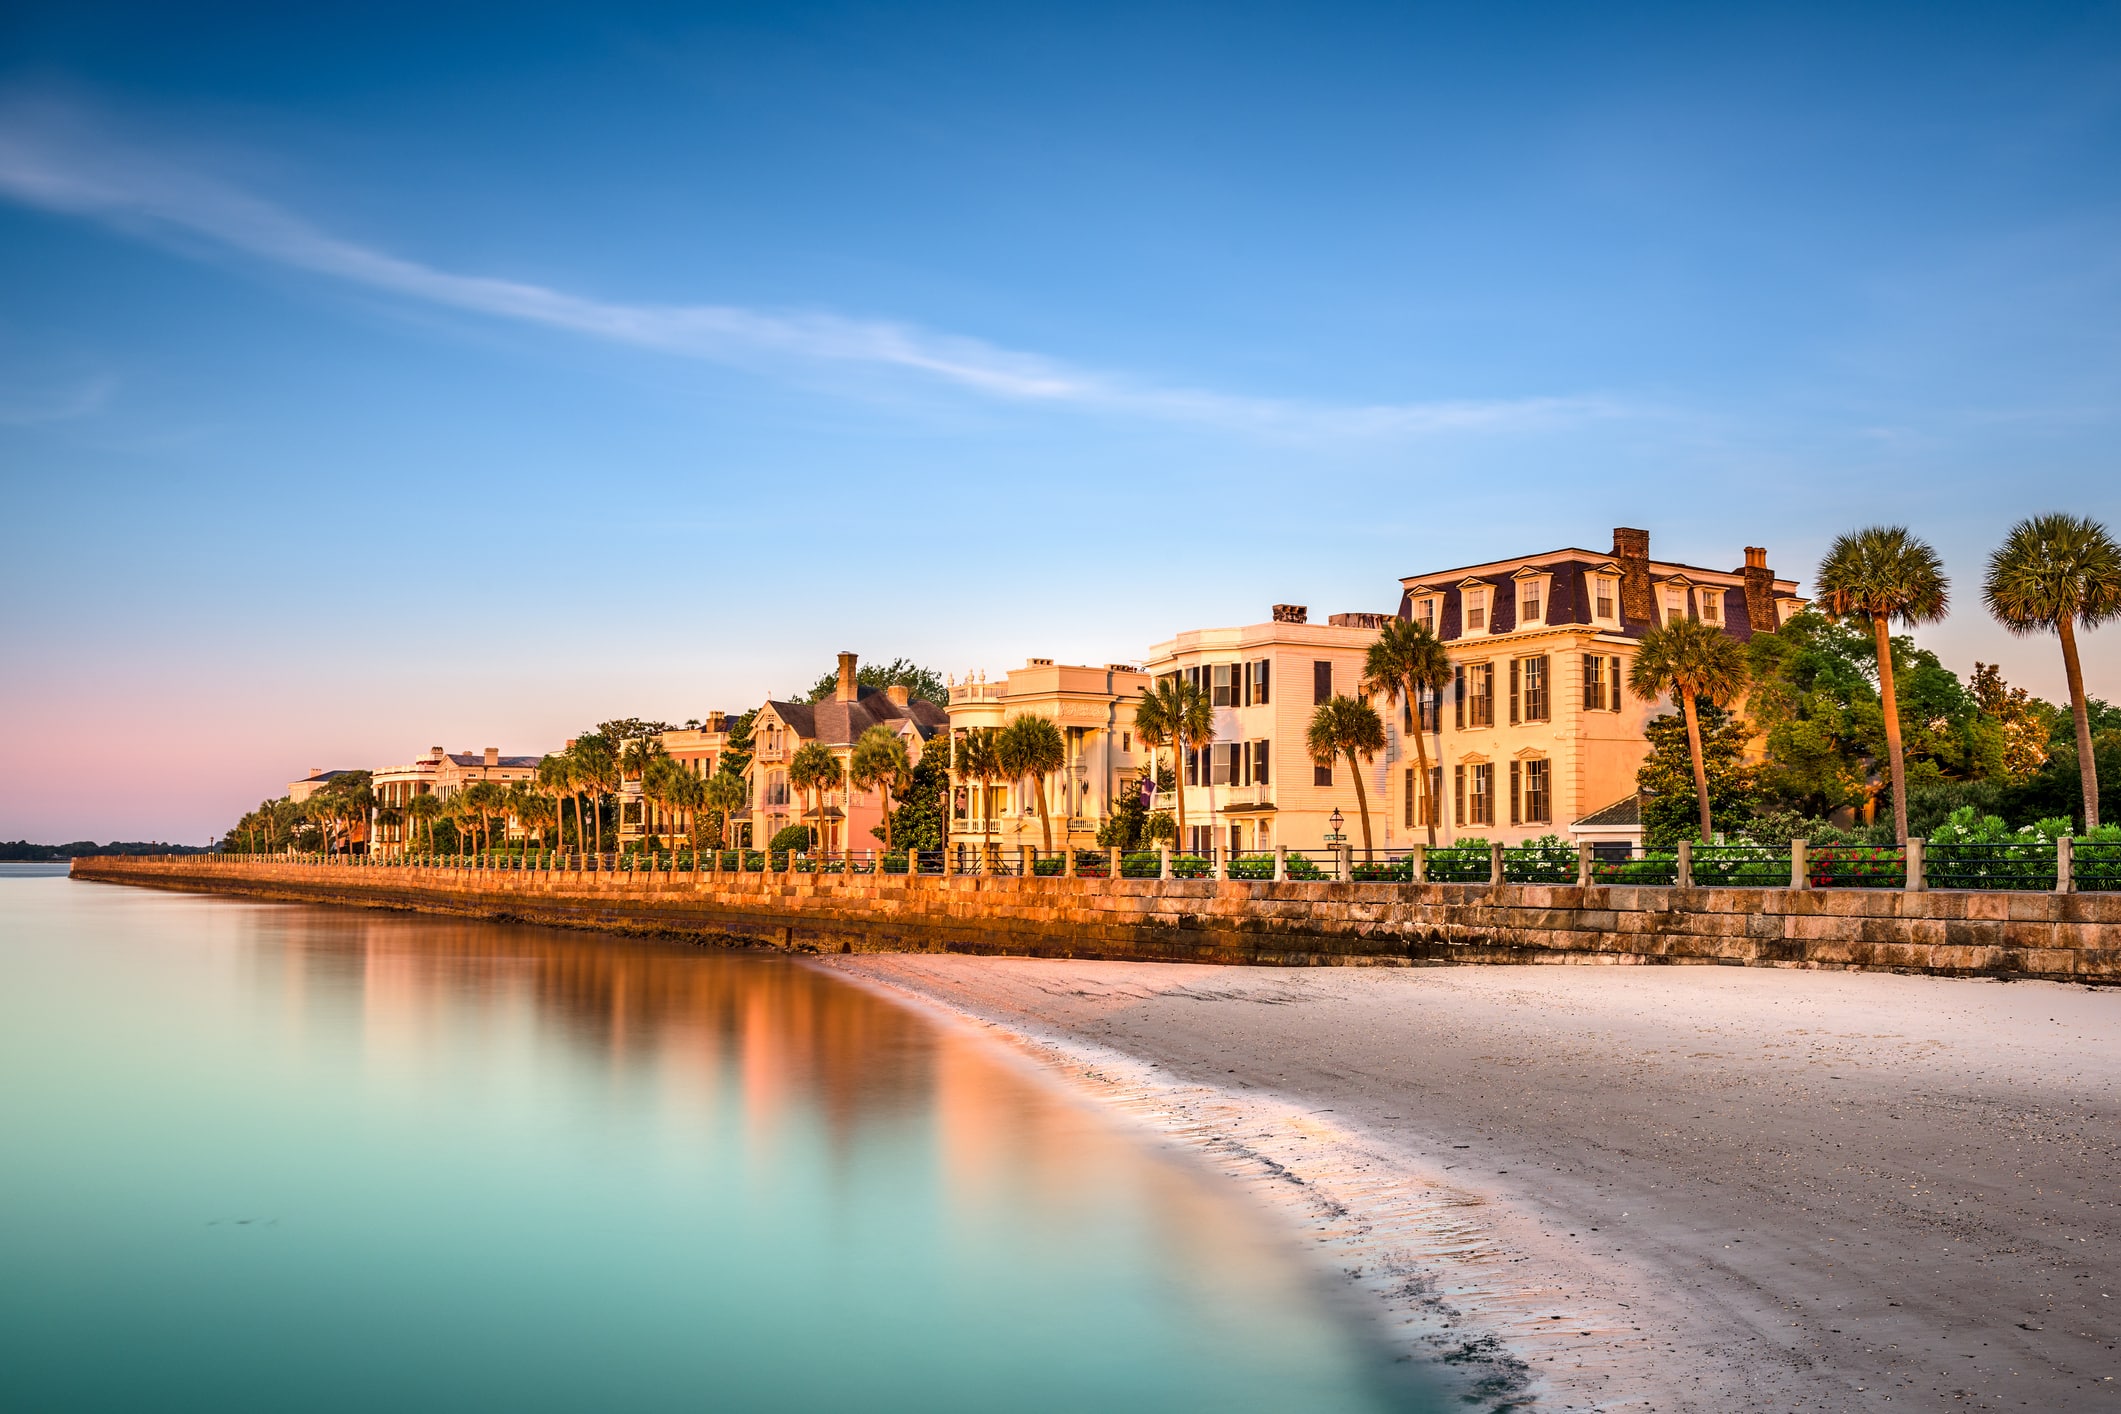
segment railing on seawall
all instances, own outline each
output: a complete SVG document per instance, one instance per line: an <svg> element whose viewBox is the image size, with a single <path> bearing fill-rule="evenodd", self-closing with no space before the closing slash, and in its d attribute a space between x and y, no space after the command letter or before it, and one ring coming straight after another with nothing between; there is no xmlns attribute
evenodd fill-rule
<svg viewBox="0 0 2121 1414"><path fill-rule="evenodd" d="M797 851L714 848L609 852L522 850L463 855L404 852L385 854L276 853L114 857L74 861L74 873L176 868L204 872L290 864L379 875L411 870L488 875L583 875L640 879L740 875L828 878L895 876L1354 883L1389 886L1620 885L1677 889L1725 888L2074 893L2121 892L2121 844L2063 839L1937 845L1918 838L1896 846L1792 843L1786 851L1758 845L1681 843L1669 852L1613 846L1480 843L1361 851L1349 845L1323 850L1183 852L1169 848L1092 850L957 844L942 850Z"/></svg>

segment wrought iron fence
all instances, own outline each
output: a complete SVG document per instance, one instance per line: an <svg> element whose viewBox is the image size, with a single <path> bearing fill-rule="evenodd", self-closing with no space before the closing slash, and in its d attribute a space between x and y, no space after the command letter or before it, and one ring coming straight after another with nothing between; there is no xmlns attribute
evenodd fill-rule
<svg viewBox="0 0 2121 1414"><path fill-rule="evenodd" d="M1936 844L1926 846L1924 862L1925 882L1929 888L1952 890L2054 890L2058 877L2058 850L2054 844L2042 841Z"/></svg>
<svg viewBox="0 0 2121 1414"><path fill-rule="evenodd" d="M1676 885L1678 876L1678 858L1676 852L1656 851L1638 851L1629 846L1627 856L1615 858L1610 854L1601 854L1593 858L1591 874L1594 883L1671 887Z"/></svg>
<svg viewBox="0 0 2121 1414"><path fill-rule="evenodd" d="M1505 882L1521 884L1565 885L1576 883L1578 866L1576 851L1572 847L1534 844L1529 844L1505 850L1503 857L1503 875Z"/></svg>
<svg viewBox="0 0 2121 1414"><path fill-rule="evenodd" d="M2121 843L2074 841L2073 846L2072 881L2076 889L2089 892L2121 891Z"/></svg>
<svg viewBox="0 0 2121 1414"><path fill-rule="evenodd" d="M1446 846L1426 851L1426 873L1429 883L1490 883L1492 875L1491 849L1485 844L1455 847Z"/></svg>
<svg viewBox="0 0 2121 1414"><path fill-rule="evenodd" d="M1807 870L1810 886L1814 888L1904 888L1906 883L1906 850L1901 846L1831 845L1812 848L1807 851Z"/></svg>
<svg viewBox="0 0 2121 1414"><path fill-rule="evenodd" d="M1705 845L1692 845L1691 868L1693 882L1700 886L1753 887L1788 887L1791 879L1790 854L1765 846L1742 844Z"/></svg>

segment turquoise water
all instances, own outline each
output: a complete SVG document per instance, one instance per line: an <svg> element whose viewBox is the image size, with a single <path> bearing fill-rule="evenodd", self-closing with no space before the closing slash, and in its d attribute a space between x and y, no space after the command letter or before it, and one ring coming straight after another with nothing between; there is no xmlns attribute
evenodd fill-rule
<svg viewBox="0 0 2121 1414"><path fill-rule="evenodd" d="M536 929L194 897L8 872L0 877L0 1406L12 1410L1371 1410L1425 1408L1319 1289L1292 1249L1213 1179L1146 1149L972 1037L932 1023L800 962Z"/></svg>

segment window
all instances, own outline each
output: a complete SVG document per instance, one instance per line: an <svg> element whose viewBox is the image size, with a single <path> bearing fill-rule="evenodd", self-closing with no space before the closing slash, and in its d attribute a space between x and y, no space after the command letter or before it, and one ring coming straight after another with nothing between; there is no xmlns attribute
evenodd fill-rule
<svg viewBox="0 0 2121 1414"><path fill-rule="evenodd" d="M1494 768L1491 762L1473 765L1470 774L1470 793L1468 801L1468 823L1476 825L1491 825L1495 824L1493 798Z"/></svg>
<svg viewBox="0 0 2121 1414"><path fill-rule="evenodd" d="M1417 695L1420 711L1420 729L1425 732L1437 732L1441 730L1440 723L1441 692L1430 689L1419 689Z"/></svg>
<svg viewBox="0 0 2121 1414"><path fill-rule="evenodd" d="M1124 754L1130 754L1132 749L1131 742L1131 731L1123 731L1122 735L1121 752Z"/></svg>
<svg viewBox="0 0 2121 1414"><path fill-rule="evenodd" d="M1614 604L1615 580L1606 576L1596 576L1594 580L1594 615L1597 620L1610 622L1615 620Z"/></svg>
<svg viewBox="0 0 2121 1414"><path fill-rule="evenodd" d="M1685 593L1683 589L1675 586L1668 586L1664 594L1665 612L1664 621L1668 624L1686 618Z"/></svg>
<svg viewBox="0 0 2121 1414"><path fill-rule="evenodd" d="M1202 680L1202 670L1200 666L1194 665L1184 668L1184 675L1189 685L1205 690Z"/></svg>
<svg viewBox="0 0 2121 1414"><path fill-rule="evenodd" d="M1586 654L1582 656L1583 678L1583 706L1585 711L1601 711L1607 708L1608 681L1606 672L1607 660L1604 655Z"/></svg>
<svg viewBox="0 0 2121 1414"><path fill-rule="evenodd" d="M1437 600L1432 596L1415 600L1413 607L1413 620L1432 634L1436 632L1436 614Z"/></svg>
<svg viewBox="0 0 2121 1414"><path fill-rule="evenodd" d="M1322 765L1314 763L1314 786L1329 787L1333 784L1333 767L1329 764Z"/></svg>
<svg viewBox="0 0 2121 1414"><path fill-rule="evenodd" d="M1253 782L1258 785L1266 785L1270 783L1269 772L1270 740L1262 739L1252 742L1253 763L1252 776Z"/></svg>
<svg viewBox="0 0 2121 1414"><path fill-rule="evenodd" d="M1721 610L1722 590L1710 587L1698 591L1700 616L1703 621L1712 624L1720 624L1722 617Z"/></svg>
<svg viewBox="0 0 2121 1414"><path fill-rule="evenodd" d="M1215 664L1211 670L1211 705L1217 707L1229 707L1237 705L1234 677L1239 666L1234 664Z"/></svg>
<svg viewBox="0 0 2121 1414"><path fill-rule="evenodd" d="M1466 824L1466 768L1463 764L1453 767L1454 779L1454 821L1456 825L1462 826Z"/></svg>
<svg viewBox="0 0 2121 1414"><path fill-rule="evenodd" d="M1535 579L1521 581L1518 592L1518 621L1520 625L1538 623L1542 617L1543 580Z"/></svg>
<svg viewBox="0 0 2121 1414"><path fill-rule="evenodd" d="M1407 767L1404 773L1403 825L1410 830L1438 823L1435 793L1440 789L1441 767L1431 767L1429 785L1424 789L1417 768Z"/></svg>
<svg viewBox="0 0 2121 1414"><path fill-rule="evenodd" d="M1548 657L1544 654L1511 661L1511 720L1513 724L1521 720L1530 722L1549 721L1547 681Z"/></svg>
<svg viewBox="0 0 2121 1414"><path fill-rule="evenodd" d="M1185 748L1183 752L1184 760L1184 783L1187 787L1200 785L1199 751L1193 748Z"/></svg>
<svg viewBox="0 0 2121 1414"><path fill-rule="evenodd" d="M1333 666L1331 661L1314 661L1314 703L1324 703L1333 696Z"/></svg>
<svg viewBox="0 0 2121 1414"><path fill-rule="evenodd" d="M1244 665L1243 705L1266 705L1269 701L1269 660L1262 659L1249 662Z"/></svg>
<svg viewBox="0 0 2121 1414"><path fill-rule="evenodd" d="M1464 593L1466 622L1465 626L1468 633L1485 632L1487 624L1488 596L1489 591L1485 587L1466 589Z"/></svg>
<svg viewBox="0 0 2121 1414"><path fill-rule="evenodd" d="M1524 823L1537 825L1551 823L1550 796L1550 762L1543 757L1523 761L1524 793L1523 801Z"/></svg>
<svg viewBox="0 0 2121 1414"><path fill-rule="evenodd" d="M1494 676L1492 663L1469 664L1465 670L1468 702L1467 725L1470 729L1494 725Z"/></svg>

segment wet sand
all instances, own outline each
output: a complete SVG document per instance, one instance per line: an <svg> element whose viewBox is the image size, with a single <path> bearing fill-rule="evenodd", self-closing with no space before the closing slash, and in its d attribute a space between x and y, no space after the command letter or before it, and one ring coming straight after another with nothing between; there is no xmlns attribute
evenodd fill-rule
<svg viewBox="0 0 2121 1414"><path fill-rule="evenodd" d="M1974 1408L2053 1410L2121 1408L2121 1222L2121 993L2059 984L1707 967L1254 969L923 955L833 957L833 968L981 1024L1261 1192L1381 1307L1399 1342L1460 1372L1489 1408L1724 1411Z"/></svg>

